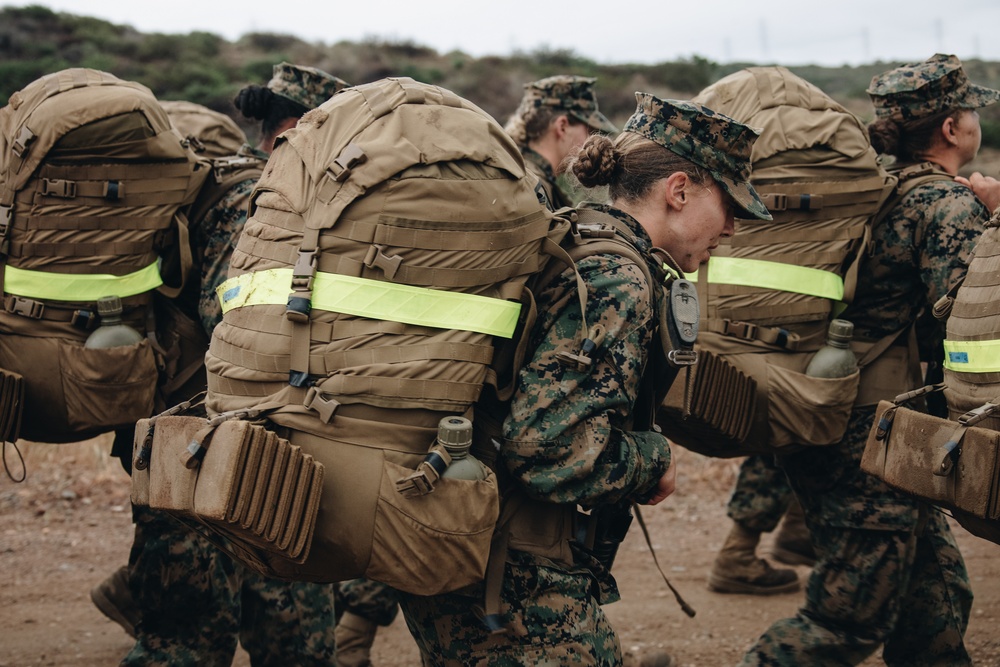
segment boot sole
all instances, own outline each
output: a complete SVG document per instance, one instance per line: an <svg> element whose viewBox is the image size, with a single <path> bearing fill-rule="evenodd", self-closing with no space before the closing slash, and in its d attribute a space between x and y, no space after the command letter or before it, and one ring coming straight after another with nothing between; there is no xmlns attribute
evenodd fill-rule
<svg viewBox="0 0 1000 667"><path fill-rule="evenodd" d="M811 567L815 565L816 558L775 545L771 551L771 555L773 559L787 565L803 565Z"/></svg>
<svg viewBox="0 0 1000 667"><path fill-rule="evenodd" d="M91 600L95 606L103 615L123 628L130 637L136 638L135 627L130 621L118 608L114 603L96 588L90 591Z"/></svg>
<svg viewBox="0 0 1000 667"><path fill-rule="evenodd" d="M799 590L800 584L798 580L777 586L766 587L742 581L719 576L711 573L708 582L708 589L714 592L727 594L772 595L791 593Z"/></svg>

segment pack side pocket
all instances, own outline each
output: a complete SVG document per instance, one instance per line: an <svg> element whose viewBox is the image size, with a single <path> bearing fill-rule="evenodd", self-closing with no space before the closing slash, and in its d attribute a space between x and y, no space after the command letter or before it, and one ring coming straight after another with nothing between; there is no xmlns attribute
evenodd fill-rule
<svg viewBox="0 0 1000 667"><path fill-rule="evenodd" d="M778 447L793 445L805 445L818 446L835 444L843 437L859 387L860 371L842 378L818 378L775 365L767 365L768 414L773 446Z"/></svg>
<svg viewBox="0 0 1000 667"><path fill-rule="evenodd" d="M81 345L65 342L59 346L59 355L68 424L74 428L82 430L131 424L152 414L157 372L153 352L147 339L134 345L96 349L86 348Z"/></svg>
<svg viewBox="0 0 1000 667"><path fill-rule="evenodd" d="M493 532L499 513L499 499L496 478L491 470L485 480L440 479L431 493L413 498L403 498L396 489L395 482L411 473L407 468L386 460L377 503L371 557L365 576L401 590L420 595L434 595L451 591L481 581L484 576Z"/></svg>

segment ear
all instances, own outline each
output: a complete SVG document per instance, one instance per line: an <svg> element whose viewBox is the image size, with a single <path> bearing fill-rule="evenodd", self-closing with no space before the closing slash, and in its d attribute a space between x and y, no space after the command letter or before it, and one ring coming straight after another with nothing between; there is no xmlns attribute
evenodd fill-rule
<svg viewBox="0 0 1000 667"><path fill-rule="evenodd" d="M958 145L957 128L957 121L952 117L947 117L942 124L940 130L943 141L948 145Z"/></svg>
<svg viewBox="0 0 1000 667"><path fill-rule="evenodd" d="M552 122L552 126L555 132L555 136L558 138L562 138L566 133L570 123L567 115L563 114L556 117Z"/></svg>
<svg viewBox="0 0 1000 667"><path fill-rule="evenodd" d="M679 211L685 206L688 201L689 196L687 191L691 183L690 177L683 172L674 172L663 181L663 194L665 202L668 208Z"/></svg>

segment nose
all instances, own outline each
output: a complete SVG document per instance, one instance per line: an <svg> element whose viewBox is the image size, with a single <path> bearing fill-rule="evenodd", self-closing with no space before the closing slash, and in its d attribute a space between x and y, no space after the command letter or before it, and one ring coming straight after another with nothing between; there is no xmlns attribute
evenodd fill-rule
<svg viewBox="0 0 1000 667"><path fill-rule="evenodd" d="M732 209L730 208L726 214L726 221L721 236L727 238L733 236L735 229L734 221L735 217Z"/></svg>

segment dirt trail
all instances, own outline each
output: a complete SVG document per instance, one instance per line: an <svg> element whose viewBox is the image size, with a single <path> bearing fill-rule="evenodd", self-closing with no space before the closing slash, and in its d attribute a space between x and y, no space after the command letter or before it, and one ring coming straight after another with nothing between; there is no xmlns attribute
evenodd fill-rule
<svg viewBox="0 0 1000 667"><path fill-rule="evenodd" d="M119 627L108 621L90 604L89 589L126 560L131 540L127 475L107 455L109 444L106 440L64 445L21 444L28 468L28 481L15 485L0 472L0 667L35 665L102 667L116 664L132 644ZM663 646L677 657L681 666L714 667L733 665L772 620L792 614L800 604L802 592L768 598L712 594L706 588L708 569L729 527L724 507L737 470L737 462L708 459L680 450L678 493L660 506L644 511L660 561L672 582L698 613L693 620L685 616L661 581L638 529L633 530L623 545L614 569L624 598L606 610L621 636L624 649ZM974 537L956 525L955 531L972 577L976 598L967 638L970 651L979 667L1000 667L1000 547ZM379 634L372 657L376 667L409 667L419 665L417 654L401 619ZM240 653L233 664L248 667L247 655ZM863 664L881 665L876 655ZM809 569L797 569L804 579Z"/></svg>

